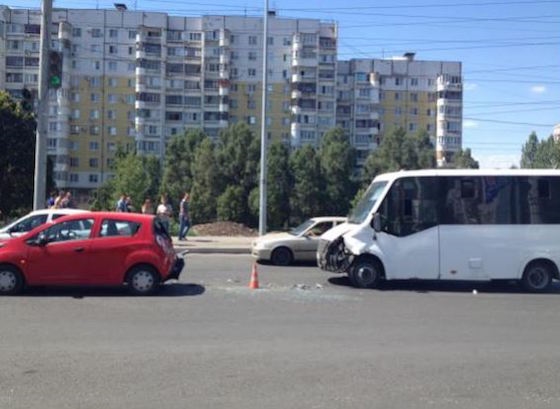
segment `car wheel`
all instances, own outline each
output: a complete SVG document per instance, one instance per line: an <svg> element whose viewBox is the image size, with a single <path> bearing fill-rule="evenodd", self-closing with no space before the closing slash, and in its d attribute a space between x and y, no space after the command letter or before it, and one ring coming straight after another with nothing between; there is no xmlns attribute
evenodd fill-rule
<svg viewBox="0 0 560 409"><path fill-rule="evenodd" d="M6 265L2 265L0 268L0 295L12 295L20 293L23 289L24 283L23 277L19 270L14 267Z"/></svg>
<svg viewBox="0 0 560 409"><path fill-rule="evenodd" d="M521 281L523 286L527 291L534 292L542 292L547 290L552 282L552 273L551 269L547 263L539 262L530 265L526 268Z"/></svg>
<svg viewBox="0 0 560 409"><path fill-rule="evenodd" d="M293 260L293 256L291 250L285 247L279 247L272 252L271 258L271 262L276 265L285 266L291 264Z"/></svg>
<svg viewBox="0 0 560 409"><path fill-rule="evenodd" d="M149 295L154 293L159 287L160 280L158 274L151 267L147 266L137 266L130 271L127 282L130 290L132 294L137 295Z"/></svg>
<svg viewBox="0 0 560 409"><path fill-rule="evenodd" d="M348 274L350 281L353 286L360 288L373 288L378 285L382 278L382 269L379 262L370 258L360 258L352 265Z"/></svg>

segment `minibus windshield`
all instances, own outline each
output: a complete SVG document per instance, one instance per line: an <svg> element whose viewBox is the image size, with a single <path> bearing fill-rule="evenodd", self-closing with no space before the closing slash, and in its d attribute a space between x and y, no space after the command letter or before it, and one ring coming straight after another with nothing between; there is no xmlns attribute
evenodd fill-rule
<svg viewBox="0 0 560 409"><path fill-rule="evenodd" d="M381 193L387 184L387 181L381 182L375 182L370 185L360 200L356 205L351 211L348 217L348 223L359 224L363 222L368 216L371 212L378 198L380 197Z"/></svg>

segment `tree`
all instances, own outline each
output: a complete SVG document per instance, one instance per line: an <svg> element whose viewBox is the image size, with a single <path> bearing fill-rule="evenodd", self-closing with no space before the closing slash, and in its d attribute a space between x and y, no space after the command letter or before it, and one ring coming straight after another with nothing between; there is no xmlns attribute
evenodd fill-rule
<svg viewBox="0 0 560 409"><path fill-rule="evenodd" d="M28 211L32 208L33 202L35 151L35 136L36 122L31 112L24 109L18 104L5 92L0 92L0 144L3 148L0 152L0 210L3 215L11 216ZM48 172L46 186L53 188L52 172Z"/></svg>
<svg viewBox="0 0 560 409"><path fill-rule="evenodd" d="M459 150L453 157L451 162L448 167L459 169L464 169L468 168L473 169L479 169L479 164L471 155L471 151L469 147L464 150Z"/></svg>
<svg viewBox="0 0 560 409"><path fill-rule="evenodd" d="M131 152L120 158L116 158L115 165L115 176L108 184L108 190L112 191L112 196L113 202L110 208L114 209L116 201L121 194L125 194L130 196L135 211L139 211L141 206L145 199L155 192L155 187L160 177L160 173L154 169L159 167L159 162L154 158L138 156L135 152Z"/></svg>
<svg viewBox="0 0 560 409"><path fill-rule="evenodd" d="M195 151L193 166L192 165L193 185L191 191L190 205L189 207L191 219L197 223L215 222L217 215L217 198L222 191L222 186L219 173L216 164L215 148L213 143L208 137L201 142Z"/></svg>
<svg viewBox="0 0 560 409"><path fill-rule="evenodd" d="M317 181L323 184L318 186L323 190L325 202L323 208L325 213L332 215L346 215L349 209L351 200L356 192L356 185L353 180L352 176L354 169L355 153L343 129L336 128L329 131L323 136L319 152L319 158L322 177Z"/></svg>
<svg viewBox="0 0 560 409"><path fill-rule="evenodd" d="M244 199L242 205L242 211L239 212L239 218L234 221L254 226L256 219L255 215L251 211L249 201L250 193L258 184L260 152L260 141L246 124L242 123L237 123L224 130L221 132L216 152L221 184L220 189L225 193L226 188L229 186L241 187Z"/></svg>
<svg viewBox="0 0 560 409"><path fill-rule="evenodd" d="M529 136L528 140L522 149L521 166L523 168L560 168L560 144L554 140L553 136L551 134L547 139L539 140L535 132L532 132Z"/></svg>
<svg viewBox="0 0 560 409"><path fill-rule="evenodd" d="M195 154L196 149L207 136L199 129L189 130L183 135L179 135L174 137L170 140L166 150L166 155L163 176L161 182L160 193L166 193L169 198L177 200L183 197L184 193L192 189L193 183L192 167L194 162Z"/></svg>
<svg viewBox="0 0 560 409"><path fill-rule="evenodd" d="M288 147L280 141L276 141L270 145L267 158L268 167L267 172L267 224L270 229L277 229L285 227L289 224L290 208L290 199L293 183L293 179L289 165L290 152ZM255 195L257 196L257 212L253 211L254 213L258 213L258 197L259 189L255 188L251 196L253 203Z"/></svg>
<svg viewBox="0 0 560 409"><path fill-rule="evenodd" d="M311 145L306 145L296 150L295 150L290 158L290 167L294 177L294 186L290 204L291 214L295 222L299 223L310 217L325 215L321 210L324 196L320 186L321 174L320 164L315 150Z"/></svg>
<svg viewBox="0 0 560 409"><path fill-rule="evenodd" d="M522 155L520 164L521 168L534 168L535 162L536 157L539 145L539 141L536 133L533 131L529 136L528 140L522 148Z"/></svg>
<svg viewBox="0 0 560 409"><path fill-rule="evenodd" d="M369 184L377 174L405 169L409 170L427 168L432 168L436 166L434 145L430 142L428 134L423 131L415 135L408 135L403 128L399 128L388 134L385 135L377 149L371 152L365 162L362 182L364 186Z"/></svg>

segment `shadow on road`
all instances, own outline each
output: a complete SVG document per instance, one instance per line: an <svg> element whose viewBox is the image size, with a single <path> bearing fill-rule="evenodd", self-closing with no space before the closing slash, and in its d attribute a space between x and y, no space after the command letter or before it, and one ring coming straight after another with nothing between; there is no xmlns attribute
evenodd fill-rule
<svg viewBox="0 0 560 409"><path fill-rule="evenodd" d="M273 264L269 261L265 260L259 260L256 262L260 265L267 266L272 266L278 268L287 268L287 269L295 267L310 267L317 268L317 262L315 261L295 261L290 264L291 265L283 266L278 266Z"/></svg>
<svg viewBox="0 0 560 409"><path fill-rule="evenodd" d="M32 287L28 288L23 292L22 296L41 297L70 297L78 299L89 297L138 297L130 294L126 287L70 287ZM146 297L167 297L196 296L205 293L205 287L198 284L192 284L175 282L162 285L161 289L155 294Z"/></svg>
<svg viewBox="0 0 560 409"><path fill-rule="evenodd" d="M500 280L488 282L462 281L446 281L424 280L393 280L382 282L374 291L409 291L422 293L437 292L473 292L474 289L479 293L527 293L517 282L513 281ZM328 283L338 286L352 287L347 275L328 278ZM560 293L560 283L556 280L548 291L538 294L556 294Z"/></svg>

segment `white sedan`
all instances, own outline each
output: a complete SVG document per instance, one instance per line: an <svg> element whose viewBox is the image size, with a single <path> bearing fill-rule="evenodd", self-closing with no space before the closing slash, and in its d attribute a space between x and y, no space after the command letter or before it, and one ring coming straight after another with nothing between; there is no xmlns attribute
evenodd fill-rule
<svg viewBox="0 0 560 409"><path fill-rule="evenodd" d="M295 261L311 261L315 260L319 237L328 230L337 225L346 221L346 217L315 217L307 220L300 225L287 232L275 233L271 233L258 237L252 244L252 255L258 260L266 260L271 262L276 265L288 265Z"/></svg>
<svg viewBox="0 0 560 409"><path fill-rule="evenodd" d="M86 211L79 209L62 208L60 209L46 209L34 211L26 215L4 227L0 229L0 240L7 240L11 238L20 236L43 224L52 222L53 221L60 217Z"/></svg>

